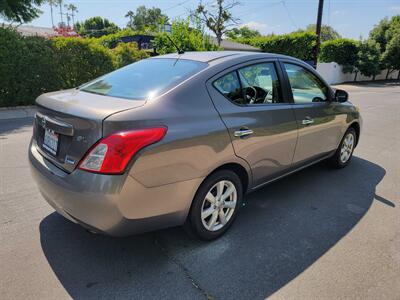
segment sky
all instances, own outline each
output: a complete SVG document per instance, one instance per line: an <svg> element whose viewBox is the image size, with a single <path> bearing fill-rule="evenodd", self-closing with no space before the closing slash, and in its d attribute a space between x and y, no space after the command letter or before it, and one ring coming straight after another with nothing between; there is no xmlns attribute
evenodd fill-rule
<svg viewBox="0 0 400 300"><path fill-rule="evenodd" d="M275 33L277 34L288 33L316 22L318 0L239 0L240 4L232 10L233 15L240 19L239 25L245 25L258 30L263 34ZM324 0L323 23L332 26L344 37L357 39L361 37L366 38L372 27L385 17L390 17L396 14L400 15L400 0ZM148 7L158 7L172 19L177 18L184 18L188 16L190 10L194 9L200 0L160 0L156 1L148 0L64 0L66 4L73 3L78 9L77 20L83 20L95 16L103 16L123 28L129 20L124 17L127 11L134 10L141 5ZM44 12L39 18L34 20L31 24L36 26L51 27L50 9L48 5L44 5L39 8ZM56 11L54 15L55 20L59 20L60 16ZM212 3L214 0L203 0L203 3Z"/></svg>

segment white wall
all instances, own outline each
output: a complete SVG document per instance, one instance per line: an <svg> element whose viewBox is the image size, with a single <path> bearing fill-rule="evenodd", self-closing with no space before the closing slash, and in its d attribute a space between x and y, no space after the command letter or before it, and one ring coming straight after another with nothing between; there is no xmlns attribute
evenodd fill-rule
<svg viewBox="0 0 400 300"><path fill-rule="evenodd" d="M318 73L330 84L337 84L345 82L349 82L354 81L355 73L343 73L341 66L334 62L329 63L318 63L317 68ZM372 77L367 77L359 73L358 73L357 77L357 81L363 81L372 80ZM380 74L375 77L376 80L385 79L387 71L383 70ZM398 73L400 71L394 71L389 75L388 79L397 79Z"/></svg>

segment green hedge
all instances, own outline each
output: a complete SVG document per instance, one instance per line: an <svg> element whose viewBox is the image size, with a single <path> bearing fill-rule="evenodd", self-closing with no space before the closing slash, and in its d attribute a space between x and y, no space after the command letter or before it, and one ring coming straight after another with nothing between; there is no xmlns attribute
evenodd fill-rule
<svg viewBox="0 0 400 300"><path fill-rule="evenodd" d="M129 43L121 43L116 47L112 50L114 54L115 58L115 65L119 68L124 66L149 57L149 56L146 51L142 50L138 50L137 44L133 42Z"/></svg>
<svg viewBox="0 0 400 300"><path fill-rule="evenodd" d="M42 93L59 89L62 85L59 75L57 63L58 63L56 55L52 47L51 41L38 37L23 37L13 30L7 30L0 28L0 107L32 104L35 98Z"/></svg>
<svg viewBox="0 0 400 300"><path fill-rule="evenodd" d="M148 56L144 51L140 51L132 44L119 46L115 49L111 50L101 45L101 41L95 39L67 38L62 37L51 39L47 39L39 37L24 37L12 29L0 27L0 107L8 106L27 105L33 104L36 98L42 93L75 87L80 85L124 65L138 60Z"/></svg>
<svg viewBox="0 0 400 300"><path fill-rule="evenodd" d="M70 38L56 38L52 41L54 50L58 58L58 65L59 71L62 81L62 88L68 88L75 87L114 70L114 58L111 51L86 39L69 37Z"/></svg>
<svg viewBox="0 0 400 300"><path fill-rule="evenodd" d="M312 33L308 32L296 32L288 34L280 35L276 35L257 37L249 39L239 39L238 42L242 43L249 44L255 47L261 48L263 52L275 53L287 55L292 56L298 58L302 60L313 60L313 51L316 41L316 35Z"/></svg>
<svg viewBox="0 0 400 300"><path fill-rule="evenodd" d="M357 60L357 54L359 50L359 42L349 39L345 39L344 38L340 39L332 40L322 43L319 58L321 62L335 62L344 67L344 71L351 72Z"/></svg>

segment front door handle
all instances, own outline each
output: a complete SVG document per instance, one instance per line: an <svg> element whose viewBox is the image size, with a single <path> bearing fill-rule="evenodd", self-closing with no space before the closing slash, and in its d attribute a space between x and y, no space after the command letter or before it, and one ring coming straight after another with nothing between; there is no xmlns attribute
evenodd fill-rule
<svg viewBox="0 0 400 300"><path fill-rule="evenodd" d="M302 125L309 125L314 123L314 120L309 117L307 117L303 120L302 121Z"/></svg>
<svg viewBox="0 0 400 300"><path fill-rule="evenodd" d="M249 129L241 129L234 132L234 134L235 137L241 137L253 134L254 133L253 130Z"/></svg>

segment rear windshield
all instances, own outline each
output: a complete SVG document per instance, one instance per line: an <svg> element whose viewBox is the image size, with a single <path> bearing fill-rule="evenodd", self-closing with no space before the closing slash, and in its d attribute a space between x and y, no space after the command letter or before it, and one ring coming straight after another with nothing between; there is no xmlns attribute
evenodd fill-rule
<svg viewBox="0 0 400 300"><path fill-rule="evenodd" d="M81 87L80 90L87 92L115 97L143 100L157 96L165 92L206 67L207 63L181 59L159 58L155 59L147 59L134 63L103 76Z"/></svg>

